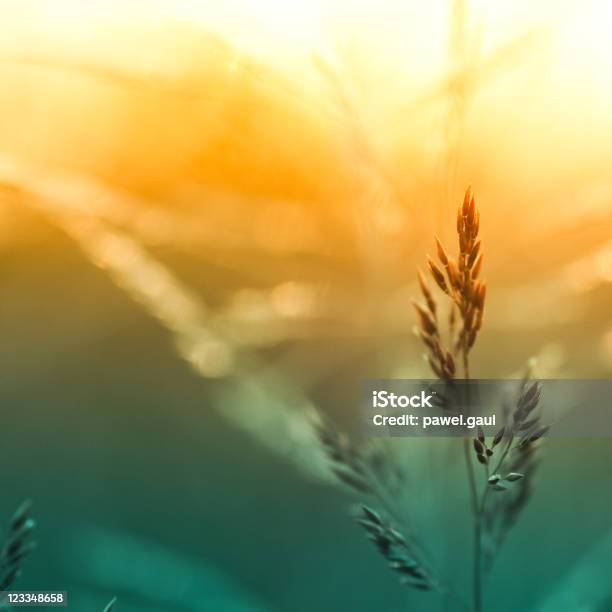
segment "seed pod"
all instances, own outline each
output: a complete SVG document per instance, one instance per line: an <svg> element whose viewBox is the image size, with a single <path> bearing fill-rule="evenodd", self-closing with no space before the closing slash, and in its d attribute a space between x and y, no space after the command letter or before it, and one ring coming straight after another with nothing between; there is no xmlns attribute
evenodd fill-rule
<svg viewBox="0 0 612 612"><path fill-rule="evenodd" d="M417 327L419 337L422 341L430 350L434 350L435 345L433 340L432 337L422 330L419 330Z"/></svg>
<svg viewBox="0 0 612 612"><path fill-rule="evenodd" d="M483 455L482 454L478 454L477 457L477 459L481 464L485 465L488 463L488 459Z"/></svg>
<svg viewBox="0 0 612 612"><path fill-rule="evenodd" d="M471 303L477 312L480 308L479 295L478 290L479 292L479 282L470 283L471 287L469 294L469 298Z"/></svg>
<svg viewBox="0 0 612 612"><path fill-rule="evenodd" d="M425 355L425 357L430 367L434 373L438 378L444 378L441 370L430 356Z"/></svg>
<svg viewBox="0 0 612 612"><path fill-rule="evenodd" d="M464 217L467 216L469 210L471 195L471 189L472 188L468 187L465 193L462 208L462 214Z"/></svg>
<svg viewBox="0 0 612 612"><path fill-rule="evenodd" d="M497 446L502 439L504 435L505 431L505 427L502 427L497 433L494 438L492 444L493 447Z"/></svg>
<svg viewBox="0 0 612 612"><path fill-rule="evenodd" d="M361 493L368 494L370 493L370 489L368 483L357 475L340 468L334 468L333 471L340 481L356 491Z"/></svg>
<svg viewBox="0 0 612 612"><path fill-rule="evenodd" d="M449 374L454 375L456 371L456 367L454 359L452 355L449 351L447 351L445 361L447 370L451 373Z"/></svg>
<svg viewBox="0 0 612 612"><path fill-rule="evenodd" d="M478 303L480 310L484 309L484 305L486 294L486 286L485 282L481 282L478 286Z"/></svg>
<svg viewBox="0 0 612 612"><path fill-rule="evenodd" d="M426 300L428 308L435 320L437 309L437 305L435 300L432 295L428 297L430 298L426 299Z"/></svg>
<svg viewBox="0 0 612 612"><path fill-rule="evenodd" d="M419 318L420 324L423 330L428 334L435 334L437 331L437 327L429 312L421 305L417 302L413 300L412 304L416 311Z"/></svg>
<svg viewBox="0 0 612 612"><path fill-rule="evenodd" d="M501 476L498 474L493 474L488 478L488 482L490 485L494 485L498 483L501 479Z"/></svg>
<svg viewBox="0 0 612 612"><path fill-rule="evenodd" d="M442 264L446 266L448 262L448 257L445 250L438 237L436 235L435 237L437 252L438 256Z"/></svg>
<svg viewBox="0 0 612 612"><path fill-rule="evenodd" d="M20 529L28 520L30 516L32 509L32 504L31 500L27 499L21 503L21 504L14 513L11 522L11 528L14 530Z"/></svg>
<svg viewBox="0 0 612 612"><path fill-rule="evenodd" d="M479 253L479 250L481 242L480 240L475 243L470 252L468 259L468 266L471 268Z"/></svg>
<svg viewBox="0 0 612 612"><path fill-rule="evenodd" d="M538 381L534 381L530 386L525 389L521 395L519 402L522 405L529 403L533 399L539 394L540 389L540 385Z"/></svg>
<svg viewBox="0 0 612 612"><path fill-rule="evenodd" d="M474 438L473 441L474 451L475 449L476 454L482 454L484 451L484 446L482 442L477 438Z"/></svg>
<svg viewBox="0 0 612 612"><path fill-rule="evenodd" d="M526 431L530 429L539 422L539 417L535 418L531 419L520 424L518 428L519 431Z"/></svg>
<svg viewBox="0 0 612 612"><path fill-rule="evenodd" d="M442 364L443 375L442 379L449 381L453 379L454 377L454 373L449 370L445 363Z"/></svg>
<svg viewBox="0 0 612 612"><path fill-rule="evenodd" d="M417 278L422 294L426 298L432 294L427 284L425 277L420 268L417 268Z"/></svg>
<svg viewBox="0 0 612 612"><path fill-rule="evenodd" d="M506 491L507 489L507 487L500 483L498 483L492 486L492 488L493 490L498 491Z"/></svg>
<svg viewBox="0 0 612 612"><path fill-rule="evenodd" d="M484 432L481 426L478 426L477 430L478 438L479 441L484 444L485 441L485 437Z"/></svg>
<svg viewBox="0 0 612 612"><path fill-rule="evenodd" d="M522 479L525 475L520 473L514 472L510 472L505 478L505 480L512 482Z"/></svg>
<svg viewBox="0 0 612 612"><path fill-rule="evenodd" d="M514 411L513 415L513 419L517 428L519 427L523 420L524 420L525 416L523 412L520 408L518 408Z"/></svg>
<svg viewBox="0 0 612 612"><path fill-rule="evenodd" d="M480 254L476 260L474 265L473 266L471 275L474 280L478 277L482 264L483 258L483 254Z"/></svg>
<svg viewBox="0 0 612 612"><path fill-rule="evenodd" d="M470 201L468 210L467 215L467 221L470 226L474 224L475 218L475 199L473 195L472 194Z"/></svg>
<svg viewBox="0 0 612 612"><path fill-rule="evenodd" d="M541 387L539 383L535 382L526 390L524 392L519 399L516 410L521 412L523 420L532 412L540 401L541 393Z"/></svg>
<svg viewBox="0 0 612 612"><path fill-rule="evenodd" d="M448 294L446 283L442 272L436 265L430 257L428 256L427 260L429 269L433 278L442 291Z"/></svg>
<svg viewBox="0 0 612 612"><path fill-rule="evenodd" d="M432 350L433 353L439 362L444 363L445 361L445 356L443 355L441 346L439 340L435 339L434 340L434 344Z"/></svg>
<svg viewBox="0 0 612 612"><path fill-rule="evenodd" d="M465 234L464 233L460 233L459 237L459 241L460 249L461 254L466 254L467 250L468 250L468 246Z"/></svg>
<svg viewBox="0 0 612 612"><path fill-rule="evenodd" d="M449 278L450 285L456 289L460 289L460 273L456 263L453 258L449 258L446 268L448 278Z"/></svg>
<svg viewBox="0 0 612 612"><path fill-rule="evenodd" d="M550 428L549 426L545 426L539 430L529 438L530 442L533 442L537 440L547 433Z"/></svg>
<svg viewBox="0 0 612 612"><path fill-rule="evenodd" d="M421 292L427 303L427 307L432 315L436 316L436 301L429 288L425 279L425 276L418 267L417 269L417 278L419 282L419 287L421 288Z"/></svg>

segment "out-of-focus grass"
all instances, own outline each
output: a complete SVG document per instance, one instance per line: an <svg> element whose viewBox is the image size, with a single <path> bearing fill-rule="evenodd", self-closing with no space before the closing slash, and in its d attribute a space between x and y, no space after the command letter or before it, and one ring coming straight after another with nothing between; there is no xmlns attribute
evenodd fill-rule
<svg viewBox="0 0 612 612"><path fill-rule="evenodd" d="M115 286L97 294L109 304L133 300L141 316L172 340L166 345L203 377L221 377L207 389L202 411L215 407L264 445L320 477L324 472L308 426L308 412L315 403L345 422L353 421L355 381L368 376L415 376L426 372L411 332L413 320L407 300L415 291L413 268L469 183L477 189L485 223L481 229L487 244L488 307L486 327L473 363L483 377L514 374L519 358L539 356L538 376L609 376L612 366L610 312L612 198L607 51L598 25L602 3L516 4L491 11L477 3L439 3L431 12L411 7L367 8L307 48L276 54L244 29L160 19L157 25L117 15L72 24L56 15L55 25L40 18L40 4L20 14L8 3L1 16L9 26L0 38L0 247L5 277L0 284L13 300L2 301L9 322L40 311L20 304L19 292L29 295L25 267L40 266L51 275L39 299L85 275L54 263L57 248L102 273ZM82 310L77 290L65 306L73 316L72 337L53 335L53 321L22 324L17 363L36 363L41 351L71 353L85 341L101 313ZM119 342L131 343L129 330L123 330Z"/></svg>

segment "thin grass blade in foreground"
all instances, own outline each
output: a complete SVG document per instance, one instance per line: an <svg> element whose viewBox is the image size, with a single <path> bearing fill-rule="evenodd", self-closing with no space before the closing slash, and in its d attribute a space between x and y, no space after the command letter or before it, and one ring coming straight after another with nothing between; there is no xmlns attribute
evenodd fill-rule
<svg viewBox="0 0 612 612"><path fill-rule="evenodd" d="M115 596L107 605L104 609L103 612L112 612L113 609L117 600L117 599Z"/></svg>
<svg viewBox="0 0 612 612"><path fill-rule="evenodd" d="M7 591L21 573L21 564L24 558L36 547L36 543L32 539L32 533L36 525L34 520L31 517L31 509L32 505L30 500L25 500L15 512L11 520L5 543L0 554L0 591Z"/></svg>
<svg viewBox="0 0 612 612"><path fill-rule="evenodd" d="M389 563L389 567L400 574L402 582L418 589L427 591L436 589L440 586L428 573L412 550L403 535L388 523L383 520L380 515L365 505L361 506L362 513L357 521L366 531L369 537L374 543L382 555Z"/></svg>
<svg viewBox="0 0 612 612"><path fill-rule="evenodd" d="M227 573L199 555L191 556L147 538L123 531L119 531L88 524L73 525L62 534L64 548L61 560L62 569L69 578L76 583L90 584L100 593L119 594L119 601L112 611L129 608L129 602L134 601L144 610L149 603L151 608L170 611L199 612L203 610L231 610L237 612L273 612L274 608L235 576Z"/></svg>

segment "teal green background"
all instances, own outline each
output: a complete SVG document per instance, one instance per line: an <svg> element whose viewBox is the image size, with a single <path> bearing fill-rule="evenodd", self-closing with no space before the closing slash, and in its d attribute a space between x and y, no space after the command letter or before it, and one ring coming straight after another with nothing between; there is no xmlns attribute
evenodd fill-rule
<svg viewBox="0 0 612 612"><path fill-rule="evenodd" d="M73 610L100 610L113 594L120 598L116 610L338 611L455 610L452 604L434 594L414 592L401 585L350 517L351 506L359 500L337 488L309 479L223 420L209 405L228 383L199 379L176 354L169 334L112 284L105 273L88 265L76 247L52 228L40 226L40 241L0 257L1 475L0 514L6 523L22 498L33 499L39 548L26 562L16 589L67 590ZM612 609L611 450L609 439L547 441L534 497L507 541L487 585L484 609L497 612L522 610L600 612ZM445 446L437 456L436 441L419 441L424 461L410 473L411 503L419 520L418 533L435 551L442 568L466 595L470 568L470 527L465 484L457 471L461 452ZM318 402L343 427L352 428L356 421L348 408L362 374L372 373L368 340L335 339L331 350L348 358L312 391ZM303 341L303 358L325 349L326 341ZM496 341L520 352L522 337Z"/></svg>

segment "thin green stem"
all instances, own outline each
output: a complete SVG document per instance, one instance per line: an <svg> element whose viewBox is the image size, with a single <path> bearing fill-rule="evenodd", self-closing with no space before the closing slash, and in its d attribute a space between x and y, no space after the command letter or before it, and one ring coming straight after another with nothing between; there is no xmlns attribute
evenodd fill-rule
<svg viewBox="0 0 612 612"><path fill-rule="evenodd" d="M482 612L482 582L481 561L482 553L481 514L478 501L478 493L469 437L465 437L463 441L464 456L467 470L472 510L474 519L473 560L473 606L474 612ZM464 347L463 355L464 378L469 381L469 365L468 352Z"/></svg>
<svg viewBox="0 0 612 612"><path fill-rule="evenodd" d="M481 612L482 609L481 598L482 587L481 582L481 516L478 501L478 496L473 464L471 454L470 439L466 437L463 441L464 454L468 475L471 502L474 519L474 543L473 592L474 612Z"/></svg>

